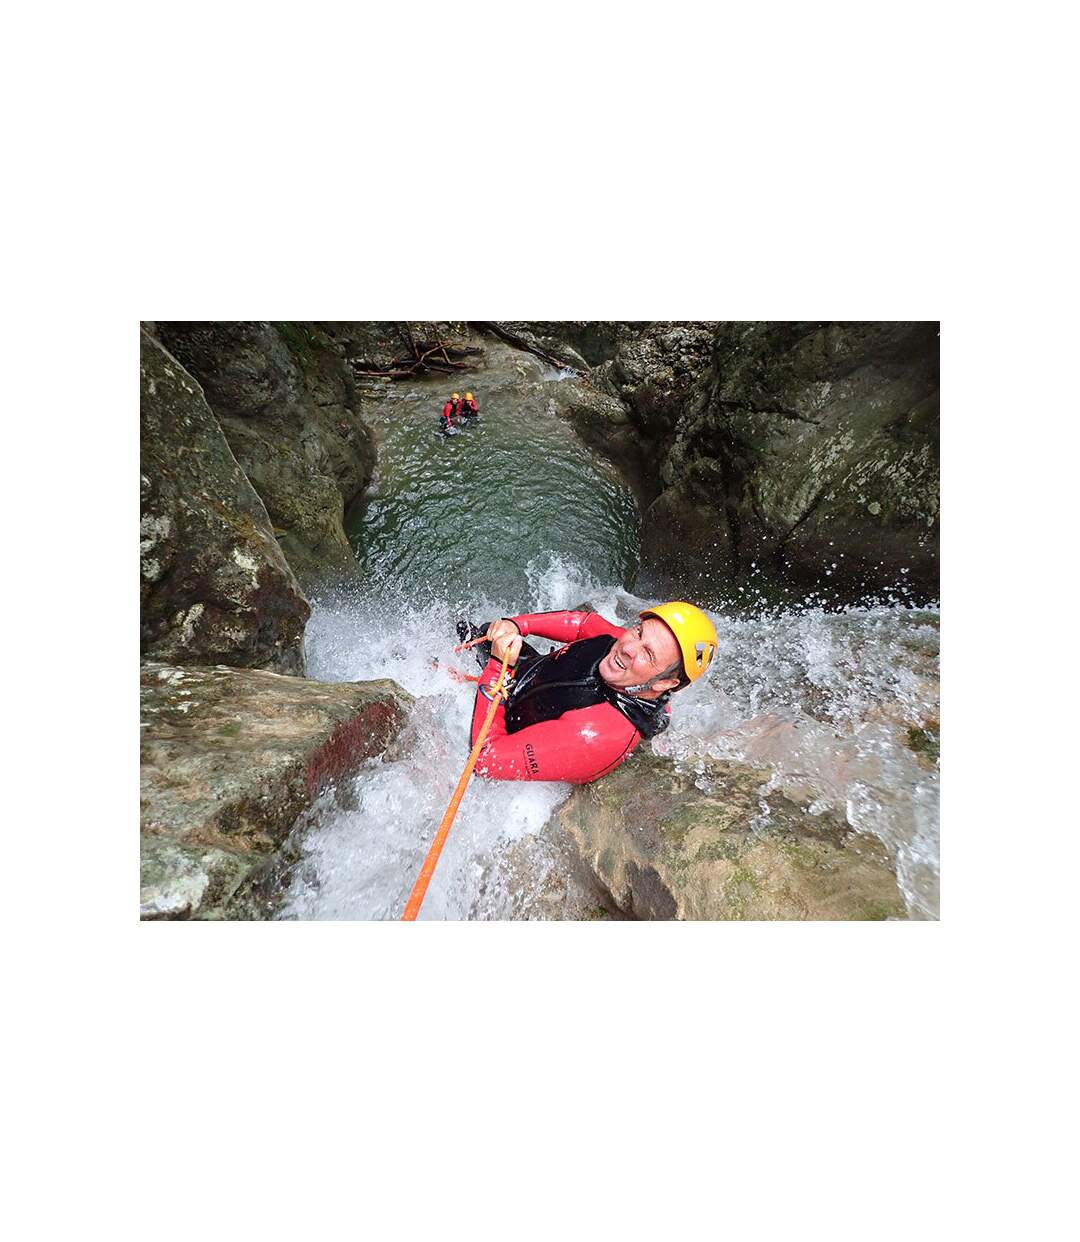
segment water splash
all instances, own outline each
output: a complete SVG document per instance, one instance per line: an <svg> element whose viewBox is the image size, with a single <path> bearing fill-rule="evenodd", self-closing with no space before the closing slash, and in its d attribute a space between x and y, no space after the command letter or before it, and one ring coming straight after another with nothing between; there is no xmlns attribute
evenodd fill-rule
<svg viewBox="0 0 1080 1242"><path fill-rule="evenodd" d="M717 619L721 650L703 685L689 689L671 727L653 746L688 771L701 756L732 759L760 767L771 774L762 791L780 790L816 816L830 810L856 830L879 837L895 860L898 885L912 917L938 917L939 772L932 746L920 745L936 737L939 729L938 612L879 607L834 613L812 611L753 620Z"/></svg>
<svg viewBox="0 0 1080 1242"><path fill-rule="evenodd" d="M453 681L446 667L475 671L471 657L450 655L456 640L453 611L442 601L420 604L399 598L338 594L314 601L307 634L309 673L322 680L365 680L390 676L417 699L405 732L383 760L366 765L343 792L343 804L316 816L304 839L302 862L293 875L281 916L296 918L398 918L468 756L474 687ZM569 794L569 785L550 783L508 783L473 780L464 799L421 912L422 919L526 917L550 880L556 860L550 841L539 837L557 805ZM480 601L485 619L518 610L508 601ZM529 846L511 850L525 836L538 839ZM514 869L525 874L526 892L514 878Z"/></svg>
<svg viewBox="0 0 1080 1242"><path fill-rule="evenodd" d="M670 728L652 746L705 783L705 758L732 759L763 769L763 827L767 824L766 792L777 789L815 815L831 811L856 830L880 838L896 862L898 884L913 918L938 916L938 764L910 746L910 733L937 729L938 613L884 607L835 613L810 612L750 620L715 616L721 648L706 678L678 695ZM316 600L307 635L310 674L329 681L391 677L418 698L407 731L385 762L371 764L354 779L346 806L325 815L307 836L304 861L293 880L284 916L308 918L397 918L466 758L474 690L445 674L456 612L444 601L358 594ZM564 784L476 782L467 793L422 911L422 918L526 918L562 864L545 825L571 789ZM564 556L544 555L527 564L527 600L479 598L472 616L484 620L518 611L569 608L586 601L613 620L629 625L650 601L598 580ZM474 671L463 654L456 667Z"/></svg>

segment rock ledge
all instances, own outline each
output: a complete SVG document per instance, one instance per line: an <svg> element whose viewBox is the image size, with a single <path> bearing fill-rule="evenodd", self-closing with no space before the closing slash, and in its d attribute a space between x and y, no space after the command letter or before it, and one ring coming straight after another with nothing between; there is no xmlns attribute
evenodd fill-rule
<svg viewBox="0 0 1080 1242"><path fill-rule="evenodd" d="M256 893L254 881L270 872L298 816L314 799L383 751L403 727L412 699L391 680L332 684L256 670L215 667L185 667L149 661L141 669L141 918L267 917L274 901L267 891Z"/></svg>
<svg viewBox="0 0 1080 1242"><path fill-rule="evenodd" d="M887 851L877 839L860 835L829 817L808 815L801 806L774 792L764 798L760 791L769 774L742 764L707 761L698 775L678 773L671 762L641 750L603 781L578 789L557 813L583 858L622 912L640 919L716 920L858 920L907 917Z"/></svg>

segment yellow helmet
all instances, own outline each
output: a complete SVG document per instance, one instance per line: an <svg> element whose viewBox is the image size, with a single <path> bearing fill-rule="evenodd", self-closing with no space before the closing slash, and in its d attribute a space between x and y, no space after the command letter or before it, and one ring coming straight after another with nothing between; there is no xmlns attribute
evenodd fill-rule
<svg viewBox="0 0 1080 1242"><path fill-rule="evenodd" d="M452 399L455 400L460 400L460 394L456 392L455 392L453 393L452 394Z"/></svg>
<svg viewBox="0 0 1080 1242"><path fill-rule="evenodd" d="M473 394L470 392L466 392L465 397L466 400L471 401L473 398Z"/></svg>
<svg viewBox="0 0 1080 1242"><path fill-rule="evenodd" d="M663 621L672 632L680 648L684 670L685 684L696 680L706 671L718 648L718 637L713 623L701 609L684 601L672 601L643 611L639 614L642 619L651 616Z"/></svg>

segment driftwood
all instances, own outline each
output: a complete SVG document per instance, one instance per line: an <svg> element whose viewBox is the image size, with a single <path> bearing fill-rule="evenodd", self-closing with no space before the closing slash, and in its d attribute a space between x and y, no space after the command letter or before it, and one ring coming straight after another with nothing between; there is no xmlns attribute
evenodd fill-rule
<svg viewBox="0 0 1080 1242"><path fill-rule="evenodd" d="M568 371L582 378L589 377L577 367L544 350L526 338L506 328L502 324L492 321L470 321L473 327L486 331L513 346L536 356L559 369Z"/></svg>
<svg viewBox="0 0 1080 1242"><path fill-rule="evenodd" d="M483 350L475 347L453 346L439 340L416 340L409 324L403 321L401 329L411 352L392 362L388 370L369 369L354 365L355 374L368 377L382 377L394 379L410 378L422 372L452 373L469 369L470 365L467 359L481 355Z"/></svg>

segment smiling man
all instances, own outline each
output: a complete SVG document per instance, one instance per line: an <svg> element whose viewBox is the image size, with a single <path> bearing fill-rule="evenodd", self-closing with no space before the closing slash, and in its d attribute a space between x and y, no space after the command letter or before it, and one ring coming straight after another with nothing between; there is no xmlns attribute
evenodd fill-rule
<svg viewBox="0 0 1080 1242"><path fill-rule="evenodd" d="M498 707L475 771L491 779L563 781L584 784L606 775L630 755L642 737L653 737L668 726L670 694L703 675L718 648L715 627L703 611L681 600L643 611L637 625L626 630L589 611L566 611L523 615L492 622L484 631L490 641L479 649L487 657L474 708L471 737L474 743L491 701L503 658L508 655L514 674L506 701ZM523 640L532 635L563 644L544 656ZM458 631L465 637L468 629L463 622Z"/></svg>

